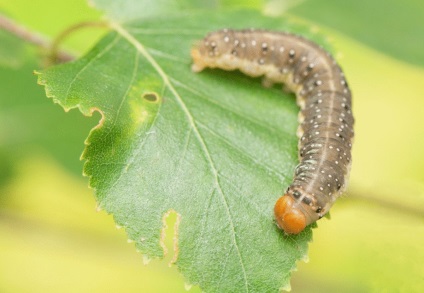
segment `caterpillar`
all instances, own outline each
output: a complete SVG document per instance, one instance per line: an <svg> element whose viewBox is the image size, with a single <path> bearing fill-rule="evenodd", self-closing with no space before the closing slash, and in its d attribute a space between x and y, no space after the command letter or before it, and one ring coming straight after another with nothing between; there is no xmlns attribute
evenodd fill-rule
<svg viewBox="0 0 424 293"><path fill-rule="evenodd" d="M285 87L296 94L296 102L300 108L298 117L299 125L297 130L299 163L294 170L294 178L284 195L277 200L274 207L274 214L278 227L284 230L286 234L298 234L307 226L326 215L335 201L346 188L350 171L352 142L354 134L353 128L354 120L351 109L351 93L343 72L332 56L320 46L300 36L289 33L255 29L237 30L223 29L209 34L191 49L191 56L193 60L192 69L196 73L206 68L218 68L226 70L239 70L249 76L256 77L263 76L264 85L271 85L275 83L283 83Z"/></svg>

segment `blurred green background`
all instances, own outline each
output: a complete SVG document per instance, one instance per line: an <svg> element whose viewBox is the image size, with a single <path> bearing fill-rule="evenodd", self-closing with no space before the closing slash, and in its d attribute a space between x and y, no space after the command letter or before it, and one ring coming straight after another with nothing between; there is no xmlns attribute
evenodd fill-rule
<svg viewBox="0 0 424 293"><path fill-rule="evenodd" d="M332 220L321 220L310 245L309 263L300 262L292 280L292 292L424 292L424 86L424 6L421 1L409 0L339 1L333 0L275 1L268 2L268 11L287 9L290 16L309 23L330 37L354 94L354 113L356 117L352 175L348 194L339 200L332 210ZM125 232L114 228L113 218L102 212L96 213L95 201L86 178L82 177L82 163L78 159L84 147L83 142L89 131L99 120L99 114L87 119L75 110L65 114L61 108L45 97L44 89L36 84L32 71L40 67L40 52L29 48L22 48L25 62L14 68L0 66L0 292L98 292L107 291L144 292L185 292L184 280L175 267L168 267L172 253L163 261L153 260L145 267L146 261L126 240ZM24 25L49 37L55 36L69 26L80 21L101 19L101 13L87 6L84 0L64 1L42 0L0 0L0 9ZM77 33L65 42L64 47L79 54L87 50L104 31L92 28ZM172 237L167 238L168 249L172 252ZM172 218L167 232L172 235ZM199 288L193 287L190 292L200 292Z"/></svg>

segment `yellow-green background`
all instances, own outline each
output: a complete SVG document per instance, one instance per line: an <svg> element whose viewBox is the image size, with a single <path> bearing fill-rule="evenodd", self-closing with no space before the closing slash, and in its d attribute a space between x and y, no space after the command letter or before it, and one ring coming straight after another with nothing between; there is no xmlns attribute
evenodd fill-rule
<svg viewBox="0 0 424 293"><path fill-rule="evenodd" d="M85 118L76 111L65 113L45 97L43 88L36 85L32 70L39 67L31 53L24 65L17 69L0 68L0 285L0 292L184 292L184 280L175 267L167 267L173 253L163 261L153 260L145 267L142 255L136 252L133 245L127 243L124 231L115 229L112 217L96 210L92 191L87 188L87 179L81 176L82 164L78 158L84 147L83 142L90 128L97 124L99 117ZM292 292L424 292L424 61L414 62L397 52L379 47L378 36L361 39L361 31L339 30L335 27L315 25L331 38L354 94L354 113L356 117L352 175L348 195L340 199L331 212L332 220L321 220L311 243L308 263L299 263L298 271L293 274ZM87 6L84 0L66 1L40 0L36 1L22 0L9 1L1 0L0 9L24 24L48 36L53 36L68 26L79 21L99 19L101 14ZM81 53L103 33L100 29L89 29L75 35L65 43L65 47ZM402 41L402 30L374 30L378 33L384 32L396 42ZM365 21L352 12L351 18L340 19L354 24ZM417 31L417 44L409 43L404 45L413 49L424 36ZM381 9L391 12L391 6L375 0L382 3ZM399 15L401 21L409 21L407 15ZM384 26L384 23L368 23L369 26ZM172 240L168 239L167 244L172 253ZM190 292L199 292L199 288L193 287ZM302 4L303 9L307 9L308 1Z"/></svg>

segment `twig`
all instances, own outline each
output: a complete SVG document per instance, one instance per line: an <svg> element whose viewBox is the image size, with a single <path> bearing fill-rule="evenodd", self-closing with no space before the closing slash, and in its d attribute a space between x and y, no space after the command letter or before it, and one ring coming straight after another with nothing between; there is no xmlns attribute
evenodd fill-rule
<svg viewBox="0 0 424 293"><path fill-rule="evenodd" d="M109 27L108 23L103 21L88 21L84 22L78 23L66 29L57 36L52 43L50 47L50 50L49 57L53 63L54 63L61 60L60 57L61 51L58 49L60 44L62 43L64 39L65 39L74 32L82 28L89 27L98 27L105 28Z"/></svg>
<svg viewBox="0 0 424 293"><path fill-rule="evenodd" d="M412 215L424 219L424 210L418 206L414 206L396 201L396 202L392 200L388 199L383 199L383 197L376 194L372 192L363 190L352 189L352 191L348 192L347 197L348 199L364 201L376 204L382 207L395 211L402 213Z"/></svg>
<svg viewBox="0 0 424 293"><path fill-rule="evenodd" d="M75 59L75 56L68 52L64 50L60 50L59 46L69 35L78 30L82 28L89 27L101 27L103 28L108 27L108 23L103 21L88 21L79 23L72 26L66 29L57 36L52 42L43 36L38 33L29 30L23 26L4 16L0 14L0 29L7 31L12 34L25 41L48 51L48 58L47 63L50 65L58 62L60 63L70 61Z"/></svg>
<svg viewBox="0 0 424 293"><path fill-rule="evenodd" d="M49 41L43 36L35 32L29 30L23 26L4 16L0 14L0 29L7 31L12 34L23 40L36 46L45 49L49 49L51 45ZM75 59L73 55L63 50L57 51L57 60L60 60L62 62L66 62Z"/></svg>

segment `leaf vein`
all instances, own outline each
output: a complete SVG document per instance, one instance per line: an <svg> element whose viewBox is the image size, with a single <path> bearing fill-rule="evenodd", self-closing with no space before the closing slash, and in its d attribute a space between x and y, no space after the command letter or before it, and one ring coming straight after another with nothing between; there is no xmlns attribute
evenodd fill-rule
<svg viewBox="0 0 424 293"><path fill-rule="evenodd" d="M268 213L266 213L253 201L248 197L243 197L243 201L251 205L258 213L258 214L264 218L264 220L273 222L273 220ZM232 180L222 175L221 176L222 178L226 180L226 182L232 186L236 190L240 190L240 188L233 184Z"/></svg>
<svg viewBox="0 0 424 293"><path fill-rule="evenodd" d="M121 101L116 113L115 118L113 121L109 131L105 134L105 138L103 139L106 139L108 135L113 132L112 131L113 127L115 126L119 116L125 100L126 100L134 82L137 75L137 73L139 66L139 54L136 49L135 53L133 69L132 74L127 87L121 99ZM127 171L133 160L133 156L130 157L130 162L127 162L122 169L126 171L121 171L119 176L112 185L111 188L112 189L116 186L122 177Z"/></svg>
<svg viewBox="0 0 424 293"><path fill-rule="evenodd" d="M121 26L115 23L112 25L116 31L120 34L141 53L153 67L161 77L173 95L183 111L184 112L193 131L198 140L210 166L211 171L214 178L216 188L221 196L222 201L225 207L227 215L228 215L231 228L231 237L236 249L243 275L245 288L246 292L248 292L248 282L243 260L237 241L233 219L225 194L222 189L219 180L218 172L204 139L198 129L195 123L194 118L181 97L171 82L168 76L152 56L146 50L143 45Z"/></svg>
<svg viewBox="0 0 424 293"><path fill-rule="evenodd" d="M232 142L227 139L222 135L218 133L217 133L204 124L198 121L197 120L197 124L201 127L206 130L214 136L236 151L246 158L250 160L262 169L271 173L279 180L284 180L287 178L276 170L275 170L271 167L263 163L258 161L251 155L245 151L241 149Z"/></svg>
<svg viewBox="0 0 424 293"><path fill-rule="evenodd" d="M164 58L169 60L178 62L186 64L190 64L187 61L187 59L181 58L178 57L159 50L148 47L145 47L147 51L149 51L151 54L152 55Z"/></svg>
<svg viewBox="0 0 424 293"><path fill-rule="evenodd" d="M111 50L113 46L117 43L121 36L117 35L108 45L91 59L77 72L71 82L70 82L65 95L65 99L64 104L66 104L69 96L69 93L73 85L76 81L79 76L95 61L100 58L110 50Z"/></svg>
<svg viewBox="0 0 424 293"><path fill-rule="evenodd" d="M229 108L215 101L208 98L202 94L191 87L184 84L177 80L173 78L170 78L171 80L180 86L186 89L192 93L196 95L203 100L214 105L215 105L223 110L227 111L240 117L254 124L270 131L273 133L276 133L280 135L282 133L289 135L293 135L293 133L289 133L289 132L282 129L277 128L273 125L265 124L264 123L260 121L247 116L247 115L240 112L234 109Z"/></svg>

